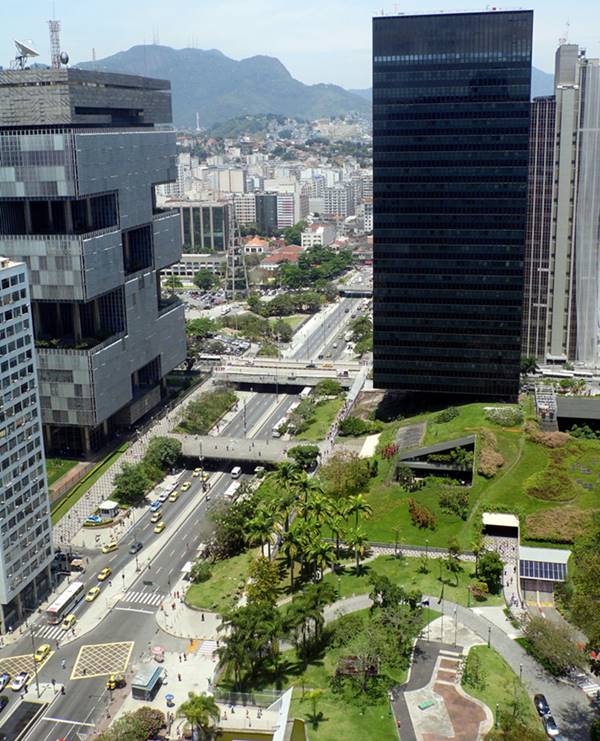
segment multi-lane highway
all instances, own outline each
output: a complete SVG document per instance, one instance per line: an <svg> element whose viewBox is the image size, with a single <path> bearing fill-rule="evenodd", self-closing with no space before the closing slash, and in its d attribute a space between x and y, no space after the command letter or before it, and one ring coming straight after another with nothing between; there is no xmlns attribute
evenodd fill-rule
<svg viewBox="0 0 600 741"><path fill-rule="evenodd" d="M219 504L231 481L229 471L213 472L208 483L209 498L202 490L201 480L186 472L178 483L190 480L191 488L174 503L166 502L163 506L164 534L154 534L149 511L143 513L116 552L110 554L88 553L89 566L83 577L87 587L97 584L96 575L107 564L113 571L112 582L105 582L102 588L107 595L113 591L116 596L121 590L119 572L136 557L127 552L132 541L140 541L144 546L137 556L140 568L139 575L91 632L57 649L40 671L40 681L49 682L52 678L65 686L66 694L58 696L52 706L52 714L39 720L25 738L29 741L51 741L58 738L73 740L80 738L106 709L105 676L69 681L70 672L80 648L83 644L136 641L131 661L135 663L156 641L157 627L154 615L160 604L180 576L184 564L195 556L198 544L209 540L212 527L208 512ZM298 397L272 393L256 393L240 406L236 415L218 431L221 435L269 439L273 427ZM331 355L333 360L343 355L345 343L338 338L360 302L354 299L343 299L307 332L288 357L292 359L315 359L320 355ZM60 631L40 620L35 627L36 644L60 639ZM29 638L24 639L3 650L3 656L28 653L31 649ZM181 641L161 633L160 642L166 649L181 650ZM157 539L163 539L164 546L149 562L145 550ZM90 607L83 601L74 612L81 614ZM6 707L3 716L11 709Z"/></svg>

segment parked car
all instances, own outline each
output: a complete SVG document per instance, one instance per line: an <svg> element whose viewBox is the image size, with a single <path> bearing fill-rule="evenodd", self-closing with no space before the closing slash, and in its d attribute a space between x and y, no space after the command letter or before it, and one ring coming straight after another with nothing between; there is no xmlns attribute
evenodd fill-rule
<svg viewBox="0 0 600 741"><path fill-rule="evenodd" d="M27 685L29 678L29 673L22 671L17 674L13 679L10 685L11 690L15 691L19 691L23 689Z"/></svg>
<svg viewBox="0 0 600 741"><path fill-rule="evenodd" d="M534 704L537 711L540 716L549 715L551 711L548 702L543 694L536 694L534 697Z"/></svg>
<svg viewBox="0 0 600 741"><path fill-rule="evenodd" d="M5 708L9 701L7 696L5 695L0 695L0 711L1 711Z"/></svg>
<svg viewBox="0 0 600 741"><path fill-rule="evenodd" d="M559 730L553 717L553 716L549 714L543 717L543 722L546 733L549 737L553 738L559 735Z"/></svg>
<svg viewBox="0 0 600 741"><path fill-rule="evenodd" d="M10 682L11 676L8 672L3 672L0 676L0 692L4 690Z"/></svg>

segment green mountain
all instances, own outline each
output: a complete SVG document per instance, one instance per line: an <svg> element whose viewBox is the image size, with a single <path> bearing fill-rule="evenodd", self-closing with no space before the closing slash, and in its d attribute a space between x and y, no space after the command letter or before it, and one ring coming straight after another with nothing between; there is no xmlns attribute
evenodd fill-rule
<svg viewBox="0 0 600 741"><path fill-rule="evenodd" d="M260 55L237 61L226 56L219 51L188 48L178 50L158 45L139 45L101 60L78 64L80 68L143 75L171 80L174 122L178 127L196 127L196 112L201 126L208 126L246 114L272 113L308 119L354 112L371 115L368 101L338 86L330 84L306 85L295 79L278 59Z"/></svg>

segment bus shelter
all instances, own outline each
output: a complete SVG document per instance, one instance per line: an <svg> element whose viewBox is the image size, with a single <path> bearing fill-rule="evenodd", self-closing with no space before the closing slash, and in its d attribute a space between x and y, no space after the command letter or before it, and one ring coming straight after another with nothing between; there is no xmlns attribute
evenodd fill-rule
<svg viewBox="0 0 600 741"><path fill-rule="evenodd" d="M152 701L156 695L162 683L164 672L163 668L154 664L140 667L132 681L131 686L132 698L147 701Z"/></svg>

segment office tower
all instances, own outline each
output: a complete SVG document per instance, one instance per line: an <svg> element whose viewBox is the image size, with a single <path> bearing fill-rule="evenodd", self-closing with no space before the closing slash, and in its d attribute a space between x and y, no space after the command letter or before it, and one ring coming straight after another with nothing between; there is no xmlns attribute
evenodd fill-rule
<svg viewBox="0 0 600 741"><path fill-rule="evenodd" d="M552 227L549 270L547 331L545 359L551 362L576 360L589 367L598 366L599 278L598 251L600 247L600 141L598 131L600 127L600 68L597 60L589 60L576 44L563 44L556 51L555 73L556 133L554 140L554 159L552 211L551 217Z"/></svg>
<svg viewBox="0 0 600 741"><path fill-rule="evenodd" d="M545 358L549 294L550 262L550 250L552 230L552 206L556 103L554 96L535 98L531 104L529 174L526 240L525 244L522 355L526 357Z"/></svg>
<svg viewBox="0 0 600 741"><path fill-rule="evenodd" d="M36 365L26 265L0 257L0 517L2 524L0 535L0 632L5 632L38 606L40 598L50 589L50 565L52 557L50 510L48 496L37 384Z"/></svg>
<svg viewBox="0 0 600 741"><path fill-rule="evenodd" d="M183 251L188 254L214 252L223 252L229 242L229 228L231 204L226 202L219 203L195 201L169 201L167 205L171 208L178 209L180 217L181 237L183 244Z"/></svg>
<svg viewBox="0 0 600 741"><path fill-rule="evenodd" d="M376 387L513 399L518 394L526 209L531 61L532 11L514 11L373 18L374 272L374 383Z"/></svg>
<svg viewBox="0 0 600 741"><path fill-rule="evenodd" d="M132 425L160 402L165 392L165 375L186 358L183 305L175 298L162 296L159 271L177 261L181 254L178 211L160 211L156 206L154 186L176 180L175 132L157 126L171 121L170 83L141 77L62 68L0 71L0 253L25 262L29 269L35 339L38 355L41 406L46 448L86 453L101 446L117 427Z"/></svg>
<svg viewBox="0 0 600 741"><path fill-rule="evenodd" d="M255 198L256 208L256 223L260 233L267 236L271 236L278 230L277 211L277 193L267 193L265 194L256 194Z"/></svg>

